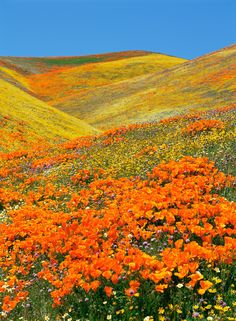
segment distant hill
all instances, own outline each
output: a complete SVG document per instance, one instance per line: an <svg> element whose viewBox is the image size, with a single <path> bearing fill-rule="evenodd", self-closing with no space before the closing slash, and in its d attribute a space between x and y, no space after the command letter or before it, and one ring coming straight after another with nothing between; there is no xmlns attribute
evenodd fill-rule
<svg viewBox="0 0 236 321"><path fill-rule="evenodd" d="M185 62L174 67L160 71L136 77L104 86L96 87L86 92L82 91L78 92L78 96L74 95L65 101L55 102L54 106L70 113L80 118L101 129L106 129L123 124L155 120L178 113L185 110L194 109L206 109L213 108L233 103L236 101L236 85L235 81L236 73L236 46L234 45L204 56L194 60Z"/></svg>
<svg viewBox="0 0 236 321"><path fill-rule="evenodd" d="M28 58L16 57L0 57L0 77L6 81L23 90L32 96L34 96L63 111L78 118L83 117L85 120L87 117L84 113L84 108L89 112L94 110L90 103L88 108L83 96L92 93L95 89L106 88L115 84L141 76L148 75L155 72L160 72L187 61L185 59L157 53L152 53L144 51L127 51L125 52L111 53L100 55L96 55L77 57ZM80 103L84 104L84 107L80 109ZM111 126L107 124L108 129Z"/></svg>
<svg viewBox="0 0 236 321"><path fill-rule="evenodd" d="M138 50L133 51L127 51L110 53L89 55L83 56L61 57L0 57L0 64L4 65L12 69L16 69L24 74L31 74L47 72L56 68L65 67L71 67L85 64L117 60L132 57L141 56L145 56L151 53L147 51Z"/></svg>
<svg viewBox="0 0 236 321"><path fill-rule="evenodd" d="M106 62L102 62L90 64L90 63L74 67L67 67L54 69L48 73L36 74L27 77L29 84L29 88L42 99L71 114L78 116L78 110L70 109L76 106L77 102L84 93L88 93L95 88L99 88L104 86L111 85L118 82L131 79L135 77L161 71L186 61L186 60L180 58L172 57L160 54L148 54L148 55L136 57L131 57L123 59Z"/></svg>
<svg viewBox="0 0 236 321"><path fill-rule="evenodd" d="M235 82L236 72L236 44L190 61L184 59L166 55L141 51L131 51L79 57L25 58L15 57L0 57L0 77L8 82L43 101L52 106L72 116L82 120L96 128L103 130L133 123L157 120L189 110L204 109L210 109L234 103L236 99L236 86Z"/></svg>

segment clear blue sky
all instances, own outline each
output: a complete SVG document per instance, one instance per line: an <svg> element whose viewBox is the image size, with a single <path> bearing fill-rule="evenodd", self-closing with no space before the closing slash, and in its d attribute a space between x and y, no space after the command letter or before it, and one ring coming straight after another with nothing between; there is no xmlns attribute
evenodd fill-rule
<svg viewBox="0 0 236 321"><path fill-rule="evenodd" d="M236 42L236 0L0 0L0 55L17 56L46 56L77 55L139 49L165 53L186 58L193 58Z"/></svg>

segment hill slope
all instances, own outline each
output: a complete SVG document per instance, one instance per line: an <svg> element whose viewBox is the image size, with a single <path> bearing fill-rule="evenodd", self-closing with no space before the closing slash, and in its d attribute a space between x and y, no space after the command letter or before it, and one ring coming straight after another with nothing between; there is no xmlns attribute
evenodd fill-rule
<svg viewBox="0 0 236 321"><path fill-rule="evenodd" d="M18 58L12 57L0 58L0 77L38 98L45 101L50 105L82 120L99 129L105 130L110 128L133 123L156 120L188 110L195 109L209 109L231 104L235 102L236 85L234 79L236 75L235 59L236 55L236 44L191 61L169 56L140 51L136 51L81 57L27 58Z"/></svg>
<svg viewBox="0 0 236 321"><path fill-rule="evenodd" d="M71 57L37 58L5 57L0 57L0 78L18 87L28 93L69 114L80 118L80 113L84 120L88 118L83 109L76 108L82 104L86 113L91 113L93 119L93 107L97 107L101 98L109 101L109 94L104 98L95 96L96 103L92 106L89 98L84 101L83 96L93 94L94 90L98 89L98 95L100 89L113 88L112 85L116 84L155 72L159 73L167 69L187 61L184 59L166 55L141 51L130 51L124 52L82 57ZM98 112L103 114L104 110ZM110 128L109 123L106 127Z"/></svg>
<svg viewBox="0 0 236 321"><path fill-rule="evenodd" d="M166 119L156 123L149 123L118 128L94 137L81 138L61 144L53 144L49 149L44 143L23 154L0 154L0 264L1 268L0 289L0 305L6 321L17 320L94 320L133 321L148 320L213 320L235 320L236 311L235 300L235 276L236 223L235 177L226 174L235 175L236 105L223 108Z"/></svg>
<svg viewBox="0 0 236 321"><path fill-rule="evenodd" d="M235 93L236 87L235 81L236 71L235 61L236 57L236 44L213 53L204 56L194 60L186 62L161 72L152 73L113 83L83 91L78 90L78 94L73 93L70 97L53 102L54 106L82 119L96 127L101 129L105 129L124 124L147 121L154 119L159 119L182 111L187 109L206 108L212 108L233 103L236 97Z"/></svg>
<svg viewBox="0 0 236 321"><path fill-rule="evenodd" d="M97 130L76 118L62 112L31 96L20 89L7 82L0 78L0 91L1 95L0 116L4 123L4 134L6 139L8 133L18 132L17 127L21 127L20 131L24 133L25 139L40 138L54 139L57 138L62 139L76 137L80 135L88 135L97 133ZM15 139L17 142L17 134Z"/></svg>
<svg viewBox="0 0 236 321"><path fill-rule="evenodd" d="M75 105L78 98L76 95L80 95L94 89L95 88L108 85L139 76L155 72L159 72L171 67L187 61L184 59L158 54L148 54L148 55L137 57L131 57L124 59L107 62L102 62L90 64L86 64L75 67L66 67L53 70L47 73L31 75L27 78L29 82L31 90L41 98L44 100L49 101L51 105L63 106L62 109L67 112L73 114L73 110L71 110L71 98L73 101L75 95ZM68 100L70 104L66 104Z"/></svg>

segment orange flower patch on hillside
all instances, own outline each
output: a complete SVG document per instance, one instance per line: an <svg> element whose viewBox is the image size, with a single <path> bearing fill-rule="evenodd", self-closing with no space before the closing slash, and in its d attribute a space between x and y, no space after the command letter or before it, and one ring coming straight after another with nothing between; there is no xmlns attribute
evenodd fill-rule
<svg viewBox="0 0 236 321"><path fill-rule="evenodd" d="M182 130L182 132L187 134L194 135L197 133L211 130L216 129L222 129L224 128L224 124L223 122L219 120L209 119L202 119L189 124L187 127Z"/></svg>
<svg viewBox="0 0 236 321"><path fill-rule="evenodd" d="M163 294L168 288L175 287L179 281L188 288L196 288L201 296L212 287L212 283L204 274L199 272L199 267L205 264L231 264L235 261L236 241L234 237L236 230L236 205L215 193L236 183L234 178L219 172L212 162L205 158L186 157L177 162L172 161L158 165L143 180L139 177L114 179L110 177L100 178L95 174L91 183L73 195L64 205L68 209L64 212L45 206L42 200L40 208L36 203L30 202L9 212L9 223L0 223L0 268L4 276L0 286L0 291L4 297L2 307L5 312L12 310L21 300L25 300L30 287L41 279L46 280L52 289L51 295L56 306L62 304L64 299L76 289L89 293L102 290L109 299L117 288L129 297L141 295L144 284L148 282L149 288ZM44 199L51 195L58 199L66 190L58 192L51 186L46 186L42 193ZM86 175L91 174L82 171L71 178L75 183ZM9 201L9 195L4 191L1 201ZM12 291L9 298L9 287Z"/></svg>

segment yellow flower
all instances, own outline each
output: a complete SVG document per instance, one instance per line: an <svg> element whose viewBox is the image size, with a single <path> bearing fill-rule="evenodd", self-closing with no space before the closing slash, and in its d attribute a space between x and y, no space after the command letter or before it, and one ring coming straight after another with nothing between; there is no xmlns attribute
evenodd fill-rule
<svg viewBox="0 0 236 321"><path fill-rule="evenodd" d="M224 306L222 310L225 312L229 311L230 309L230 307L229 306L225 306L225 308Z"/></svg>
<svg viewBox="0 0 236 321"><path fill-rule="evenodd" d="M124 309L123 309L116 311L117 316L119 314L123 314L124 313Z"/></svg>
<svg viewBox="0 0 236 321"><path fill-rule="evenodd" d="M152 316L147 316L142 320L145 321L153 321L154 320Z"/></svg>
<svg viewBox="0 0 236 321"><path fill-rule="evenodd" d="M159 315L160 314L164 314L165 311L164 308L160 307L158 310Z"/></svg>
<svg viewBox="0 0 236 321"><path fill-rule="evenodd" d="M216 284L220 283L223 281L221 279L217 277L213 277L212 279L215 283Z"/></svg>

